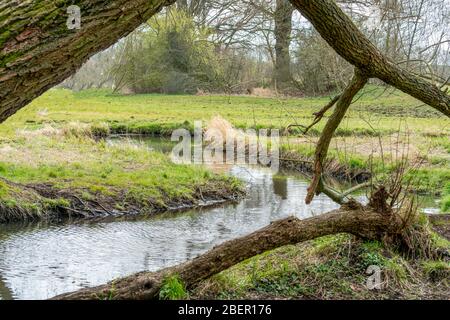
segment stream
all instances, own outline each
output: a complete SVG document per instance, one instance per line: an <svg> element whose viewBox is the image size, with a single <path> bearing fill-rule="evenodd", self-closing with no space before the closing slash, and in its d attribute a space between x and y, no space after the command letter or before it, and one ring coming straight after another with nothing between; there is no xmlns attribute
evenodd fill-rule
<svg viewBox="0 0 450 320"><path fill-rule="evenodd" d="M8 224L0 225L0 299L46 299L62 293L105 283L119 277L146 270L153 271L189 260L223 242L252 232L267 225L272 221L289 216L294 216L303 219L329 211L339 207L324 195L317 196L309 207L303 202L308 184L300 175L293 173L282 173L274 175L270 169L261 167L222 166L211 169L235 175L246 182L248 186L248 196L236 204L225 204L217 207L192 210L180 213L169 213L146 218L120 219L99 222L57 223ZM161 143L153 139L147 139L145 143L155 150L162 151L170 150L167 143Z"/></svg>

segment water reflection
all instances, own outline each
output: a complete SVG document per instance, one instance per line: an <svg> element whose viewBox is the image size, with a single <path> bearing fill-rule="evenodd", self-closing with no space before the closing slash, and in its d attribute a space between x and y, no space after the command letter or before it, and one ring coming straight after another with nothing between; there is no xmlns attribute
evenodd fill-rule
<svg viewBox="0 0 450 320"><path fill-rule="evenodd" d="M279 196L280 196L282 200L286 200L287 198L288 187L287 182L287 177L274 175L272 178L274 193Z"/></svg>
<svg viewBox="0 0 450 320"><path fill-rule="evenodd" d="M303 201L307 185L305 181L293 177L273 176L269 169L233 167L229 170L233 175L238 176L249 184L249 193L246 199L235 205L226 205L212 209L196 210L180 214L166 214L161 216L133 221L117 221L111 222L53 225L39 224L26 227L19 225L0 226L0 295L2 299L44 299L68 291L103 283L118 277L144 270L156 270L191 259L224 241L247 234L268 224L272 221L291 215L303 218L336 208L335 204L324 196L319 196L311 206L306 206Z"/></svg>

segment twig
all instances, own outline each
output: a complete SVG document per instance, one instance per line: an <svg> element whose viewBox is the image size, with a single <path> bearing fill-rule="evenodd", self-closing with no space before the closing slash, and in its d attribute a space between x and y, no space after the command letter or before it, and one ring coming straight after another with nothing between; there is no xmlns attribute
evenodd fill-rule
<svg viewBox="0 0 450 320"><path fill-rule="evenodd" d="M104 211L105 212L109 215L112 215L112 213L104 207L101 203L96 200L94 200Z"/></svg>
<svg viewBox="0 0 450 320"><path fill-rule="evenodd" d="M96 214L86 203L77 196L75 195L71 195L76 199L86 208L90 211L93 216L97 215Z"/></svg>
<svg viewBox="0 0 450 320"><path fill-rule="evenodd" d="M306 135L308 131L319 122L320 122L326 112L334 106L337 102L341 96L341 94L335 96L331 101L320 110L318 112L312 113L315 117L313 121L309 126L305 126L298 124L292 124L287 127L286 130L288 130L293 127L300 127L305 128L302 134Z"/></svg>

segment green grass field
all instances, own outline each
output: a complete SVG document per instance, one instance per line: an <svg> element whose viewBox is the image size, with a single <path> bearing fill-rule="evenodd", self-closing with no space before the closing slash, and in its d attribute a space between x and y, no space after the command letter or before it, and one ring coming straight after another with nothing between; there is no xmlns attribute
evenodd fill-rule
<svg viewBox="0 0 450 320"><path fill-rule="evenodd" d="M119 151L85 137L91 134L104 135L110 133L140 133L169 135L174 128L185 127L192 128L194 121L202 120L205 127L210 119L219 115L239 128L271 128L284 129L291 124L309 124L313 118L313 114L329 101L329 97L315 98L267 98L248 96L200 96L147 94L143 95L114 95L105 90L92 90L77 92L61 89L52 89L0 125L0 176L21 183L50 183L59 189L80 189L81 195L90 198L90 191L112 190L129 192L134 199L152 198L154 204L167 204L178 197L189 200L201 184L215 193L213 185L217 185L216 190L224 190L224 177L206 175L202 169L175 166L161 155L156 156L131 148ZM368 86L362 96L352 105L348 115L337 131L330 150L330 156L351 169L363 169L369 166L369 160L377 164L379 173L388 173L398 159L406 154L411 163L421 162L421 166L408 174L418 177L415 187L418 191L435 194L442 191L446 182L450 180L450 143L448 138L450 133L450 121L407 95L397 92L386 94L381 87ZM282 140L282 149L304 156L312 157L317 136L326 121L326 117L311 134L305 137L295 130Z"/></svg>
<svg viewBox="0 0 450 320"><path fill-rule="evenodd" d="M104 90L90 90L76 93L61 89L53 89L34 101L0 126L0 133L4 134L18 128L31 127L44 123L77 121L84 122L107 122L114 126L122 125L132 129L138 127L144 132L147 126L150 132L156 125L177 126L184 123L192 124L196 120L207 121L219 114L239 128L261 127L274 128L285 128L291 124L300 124L307 125L313 117L312 113L317 111L329 101L329 97L317 98L263 98L247 96L215 96L160 95L156 94L119 96ZM369 86L365 94L353 104L347 117L339 130L342 135L369 134L375 131L382 134L390 134L407 125L411 131L432 136L450 134L449 121L432 109L426 106L419 107L420 102L402 93L397 92L380 96L385 90ZM316 126L320 130L324 122Z"/></svg>

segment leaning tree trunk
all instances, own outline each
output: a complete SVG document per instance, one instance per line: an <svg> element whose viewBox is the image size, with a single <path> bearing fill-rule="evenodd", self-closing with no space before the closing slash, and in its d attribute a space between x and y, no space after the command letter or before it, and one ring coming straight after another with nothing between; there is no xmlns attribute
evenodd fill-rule
<svg viewBox="0 0 450 320"><path fill-rule="evenodd" d="M398 66L391 60L382 54L356 26L348 16L339 8L334 0L289 0L314 26L321 35L336 52L349 62L359 69L364 71L369 78L378 78L404 92L416 98L438 110L450 118L450 96L443 92L436 86L414 74Z"/></svg>
<svg viewBox="0 0 450 320"><path fill-rule="evenodd" d="M355 83L355 78L337 102L337 107L322 133L315 154L314 175L306 197L305 202L310 203L316 194L321 192L320 187L323 164L327 154L330 141L335 130L345 115L353 97L362 87L368 78L378 78L400 90L416 98L438 110L450 118L450 96L431 83L400 67L387 57L383 55L357 27L352 21L338 6L334 0L290 0L293 5L310 21L321 35L336 52L349 62L354 65L358 73L363 75L364 83Z"/></svg>
<svg viewBox="0 0 450 320"><path fill-rule="evenodd" d="M339 209L320 216L302 220L292 217L274 222L268 226L249 235L223 243L202 255L188 262L156 272L142 272L122 279L116 280L108 284L61 295L54 298L59 300L66 299L74 300L111 298L116 299L152 299L157 298L166 276L177 275L189 289L200 281L204 280L242 261L271 249L291 244L295 244L327 235L341 233L349 233L363 238L374 239L380 239L387 234L396 234L402 228L402 221L396 214L389 211L378 211L371 207L364 207L354 202L350 202Z"/></svg>
<svg viewBox="0 0 450 320"><path fill-rule="evenodd" d="M90 0L66 1L45 0L41 1L0 0L0 123L6 119L35 98L73 74L90 57L97 52L107 48L132 31L166 5L174 2L174 0L128 0L94 1ZM69 17L68 6L75 3L80 9L81 19L81 29L69 29L67 24Z"/></svg>
<svg viewBox="0 0 450 320"><path fill-rule="evenodd" d="M291 66L290 49L292 26L292 17L294 9L289 0L276 0L276 7L274 15L275 25L275 49L276 57L275 55L274 78L275 84L277 88L282 89L288 86L292 80L291 73Z"/></svg>
<svg viewBox="0 0 450 320"><path fill-rule="evenodd" d="M355 69L354 75L350 83L341 95L337 98L336 105L333 113L328 120L316 145L315 156L314 169L313 171L314 175L310 184L305 201L306 205L312 202L315 192L323 190L318 189L320 184L323 170L323 164L326 158L331 140L336 130L342 121L355 96L364 86L368 82L368 78L360 69Z"/></svg>

